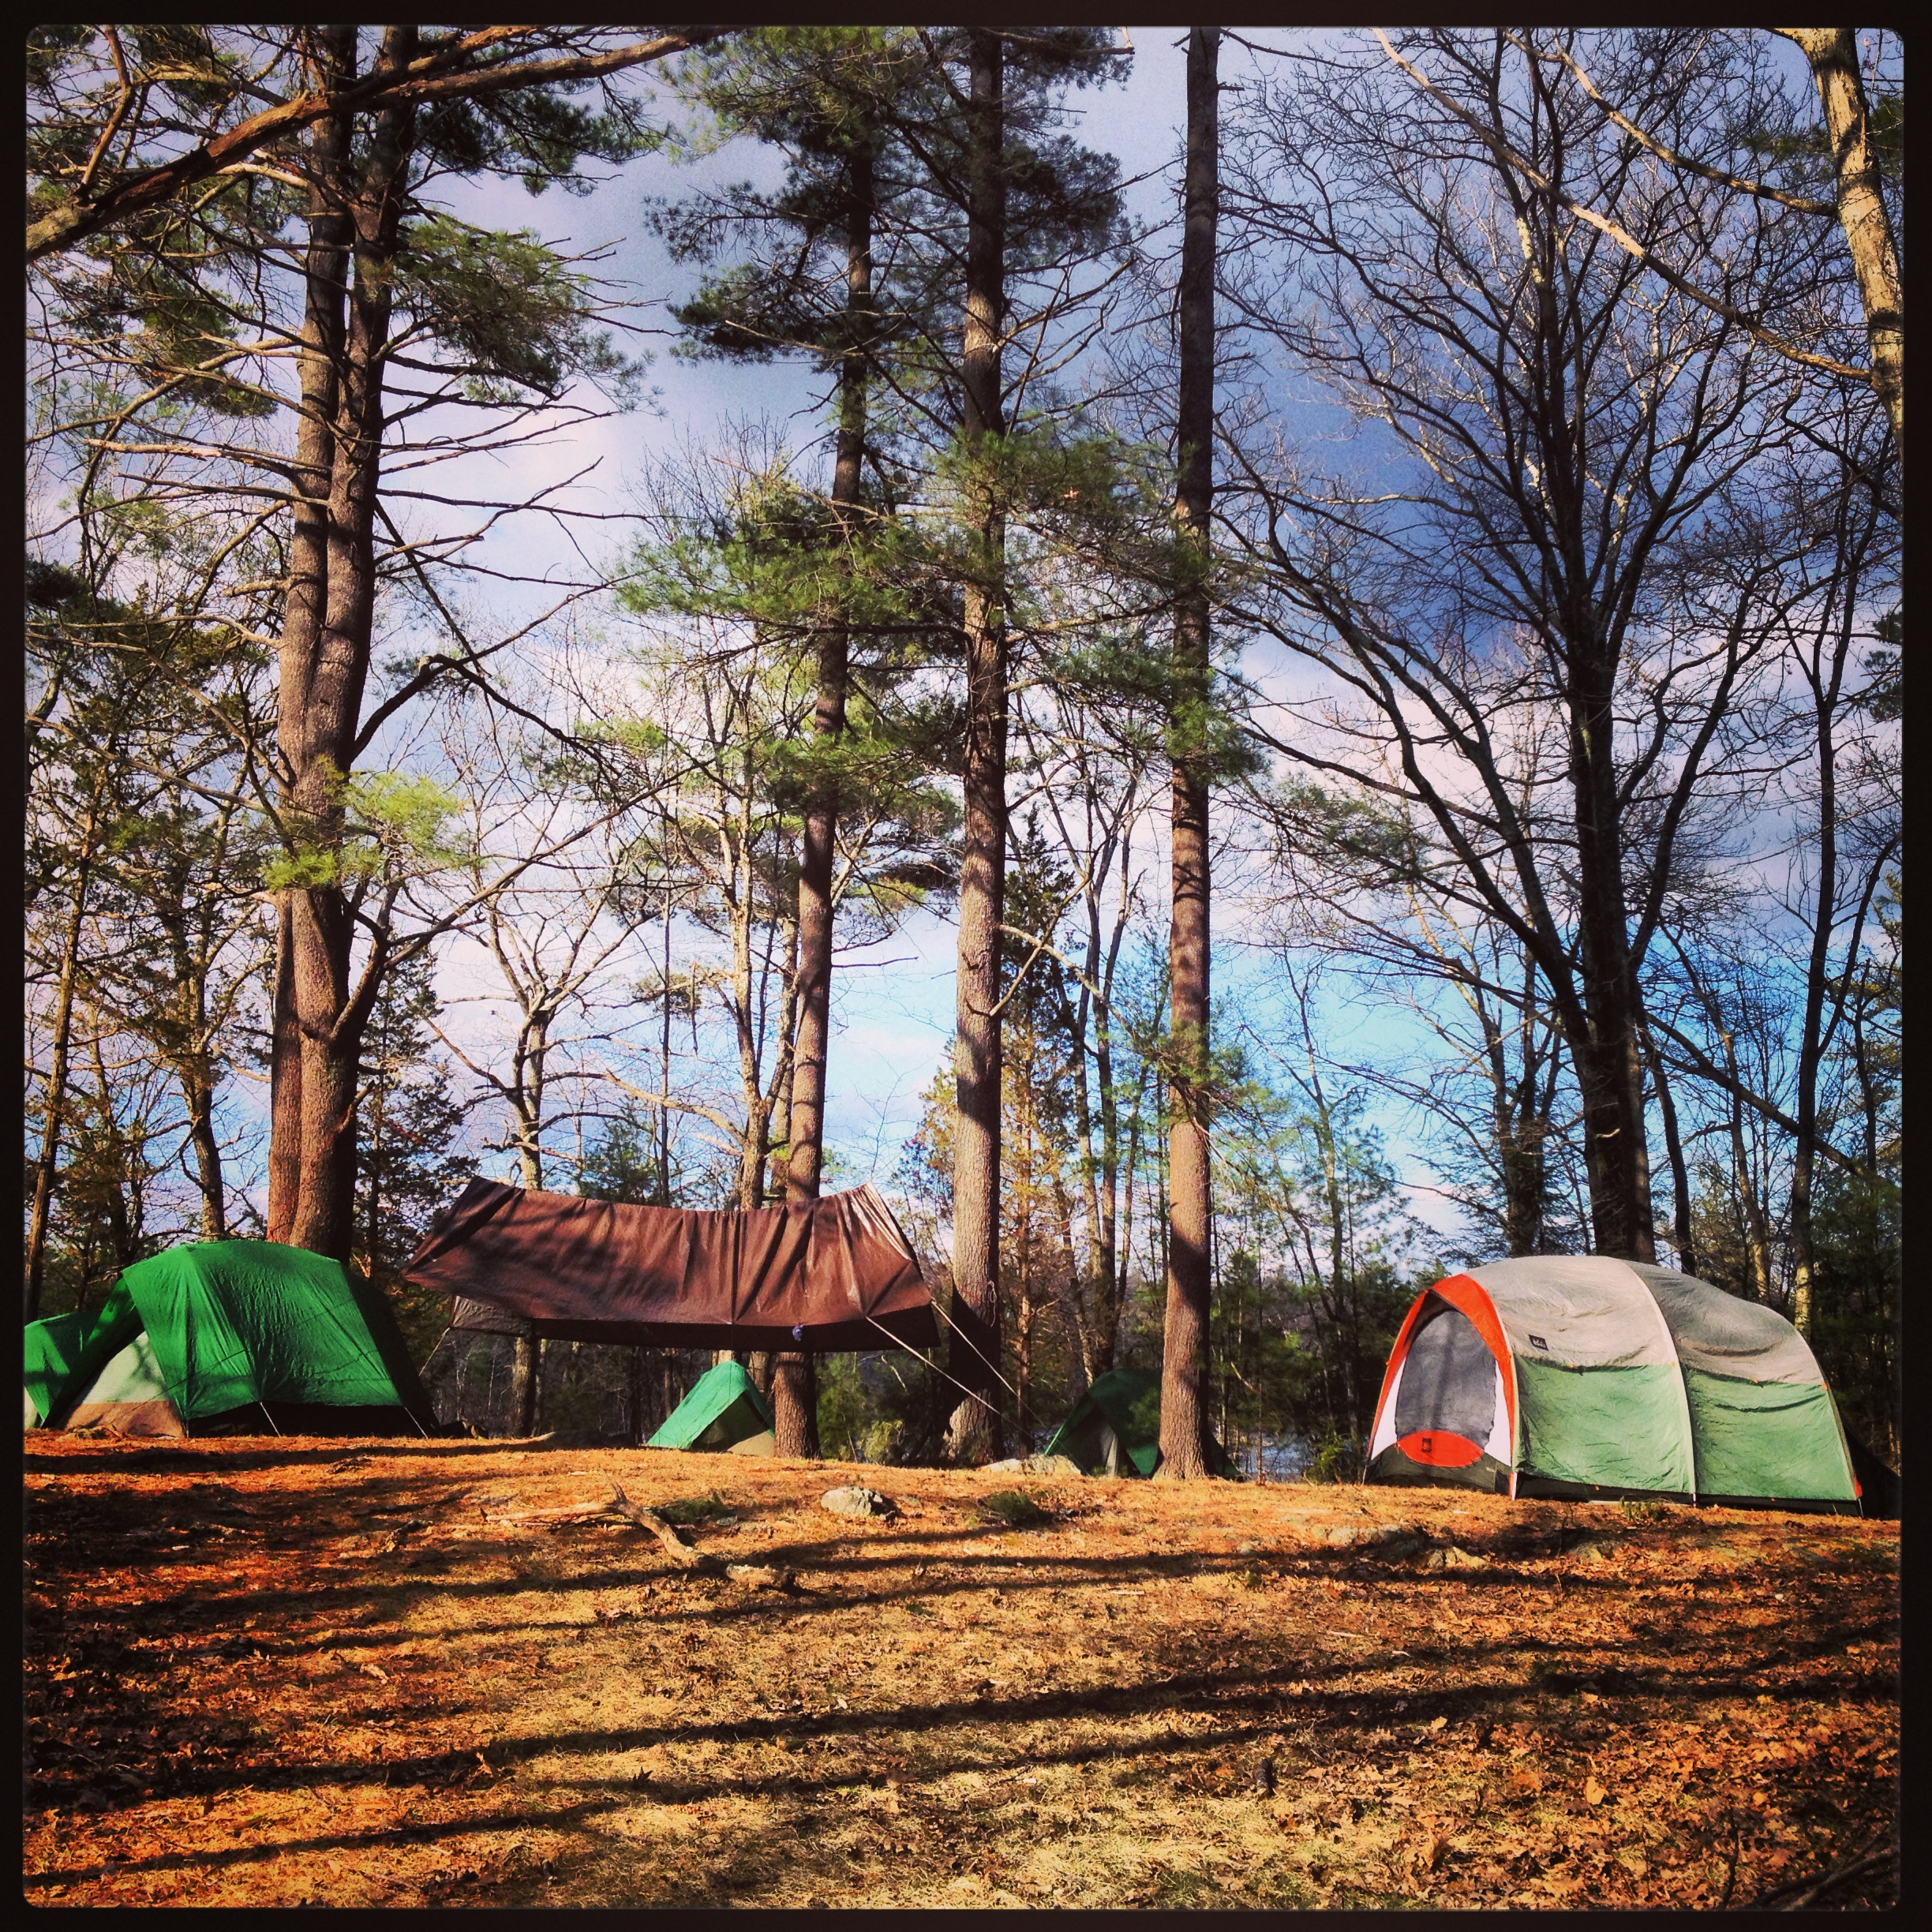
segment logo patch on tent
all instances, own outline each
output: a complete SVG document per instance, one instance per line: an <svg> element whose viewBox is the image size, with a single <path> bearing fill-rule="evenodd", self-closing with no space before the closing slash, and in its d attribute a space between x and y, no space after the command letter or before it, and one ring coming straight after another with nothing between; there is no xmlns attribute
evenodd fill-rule
<svg viewBox="0 0 1932 1932"><path fill-rule="evenodd" d="M1457 1469L1470 1467L1482 1453L1480 1445L1454 1432L1439 1429L1424 1432L1414 1432L1400 1438L1396 1446L1410 1460L1428 1466Z"/></svg>
<svg viewBox="0 0 1932 1932"><path fill-rule="evenodd" d="M1532 1333L1528 1337L1529 1341L1533 1346L1547 1351L1548 1346L1545 1338Z"/></svg>

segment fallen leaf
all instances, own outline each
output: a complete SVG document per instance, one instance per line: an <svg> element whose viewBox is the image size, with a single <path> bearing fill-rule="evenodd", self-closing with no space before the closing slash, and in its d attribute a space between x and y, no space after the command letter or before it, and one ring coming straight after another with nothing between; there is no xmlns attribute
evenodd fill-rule
<svg viewBox="0 0 1932 1932"><path fill-rule="evenodd" d="M1608 1795L1606 1788L1593 1776L1586 1777L1583 1788L1583 1795L1586 1803L1593 1807L1601 1804Z"/></svg>

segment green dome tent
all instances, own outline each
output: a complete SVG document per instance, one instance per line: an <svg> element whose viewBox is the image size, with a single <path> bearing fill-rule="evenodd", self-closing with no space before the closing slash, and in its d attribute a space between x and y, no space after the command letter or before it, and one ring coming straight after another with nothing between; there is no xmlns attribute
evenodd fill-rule
<svg viewBox="0 0 1932 1932"><path fill-rule="evenodd" d="M647 1447L770 1456L776 1451L773 1413L743 1365L728 1359L715 1365L697 1382L682 1402L650 1440Z"/></svg>
<svg viewBox="0 0 1932 1932"><path fill-rule="evenodd" d="M1367 1481L1466 1485L1512 1495L1578 1498L1653 1496L1677 1500L1857 1513L1860 1492L1832 1395L1803 1338L1777 1312L1670 1269L1604 1257L1523 1257L1488 1264L1438 1282L1413 1303L1392 1348L1372 1432Z"/></svg>
<svg viewBox="0 0 1932 1932"><path fill-rule="evenodd" d="M173 1436L273 1428L283 1432L428 1432L435 1428L433 1410L381 1294L335 1261L298 1249L258 1241L233 1241L179 1246L125 1269L90 1324L72 1314L28 1325L24 1335L28 1426L99 1427L117 1434Z"/></svg>
<svg viewBox="0 0 1932 1932"><path fill-rule="evenodd" d="M1149 1371L1118 1367L1097 1376L1056 1430L1043 1453L1066 1456L1088 1473L1151 1477L1159 1464L1160 1377ZM1238 1472L1218 1442L1211 1443L1210 1465L1215 1474L1234 1478Z"/></svg>

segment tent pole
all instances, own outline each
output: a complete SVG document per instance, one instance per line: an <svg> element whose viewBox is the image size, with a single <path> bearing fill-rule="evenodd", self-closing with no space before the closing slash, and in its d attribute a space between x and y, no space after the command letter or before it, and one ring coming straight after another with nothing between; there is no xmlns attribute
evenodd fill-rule
<svg viewBox="0 0 1932 1932"><path fill-rule="evenodd" d="M258 1398L256 1405L260 1409L272 1432L279 1437L283 1433L274 1422L272 1416L264 1402Z"/></svg>

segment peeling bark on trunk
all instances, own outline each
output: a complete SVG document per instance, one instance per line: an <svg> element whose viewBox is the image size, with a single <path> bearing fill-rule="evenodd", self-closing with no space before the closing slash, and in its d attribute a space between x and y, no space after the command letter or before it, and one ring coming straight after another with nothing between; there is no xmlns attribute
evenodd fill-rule
<svg viewBox="0 0 1932 1932"><path fill-rule="evenodd" d="M1211 1279L1211 1208L1208 1122L1211 895L1206 726L1210 693L1210 612L1205 582L1187 586L1177 601L1174 631L1175 712L1169 724L1173 747L1170 1028L1178 1065L1169 1121L1170 1227L1160 1422L1161 1477L1175 1481L1208 1475L1208 1350ZM1210 539L1214 397L1214 275L1218 189L1218 28L1190 29L1187 64L1188 122L1182 257L1179 290L1180 369L1176 426L1179 475L1176 517L1185 540L1204 560Z"/></svg>
<svg viewBox="0 0 1932 1932"><path fill-rule="evenodd" d="M1006 829L1005 774L1008 721L1008 648L1004 603L1005 520L996 502L987 502L979 520L977 577L965 589L964 640L967 684L963 781L964 818L957 952L953 1274L957 1294L991 1330L998 1361L1002 1073L999 985ZM1002 433L1000 335L1004 303L1005 222L1003 50L997 33L977 28L971 31L968 246L963 350L963 430L969 447ZM974 1395L960 1402L949 1424L947 1452L953 1461L975 1464L998 1456L1002 1444L997 1386L981 1368Z"/></svg>

